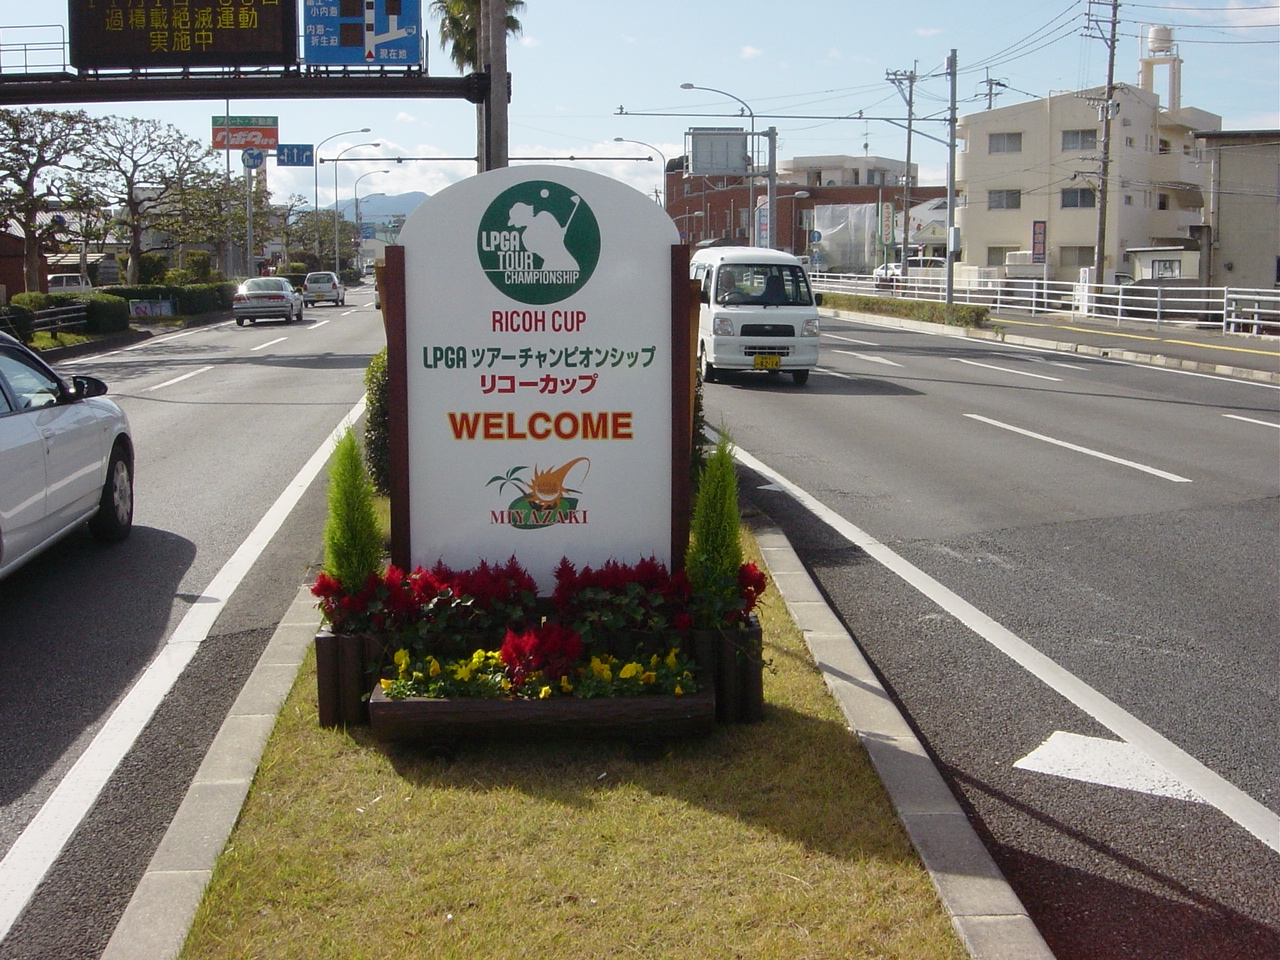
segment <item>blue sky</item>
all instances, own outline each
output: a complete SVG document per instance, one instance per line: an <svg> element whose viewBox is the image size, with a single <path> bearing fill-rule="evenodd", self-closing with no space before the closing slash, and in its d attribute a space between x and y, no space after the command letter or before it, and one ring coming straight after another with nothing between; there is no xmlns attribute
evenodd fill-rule
<svg viewBox="0 0 1280 960"><path fill-rule="evenodd" d="M780 157L865 153L902 159L906 132L888 122L838 118L853 116L904 117L905 106L886 71L917 72L917 117L944 116L949 88L942 72L950 48L958 50L960 114L984 109L988 78L1005 83L997 106L1104 83L1108 53L1097 26L1088 31L1088 18L1109 16L1110 4L1081 0L950 2L906 0L874 7L851 0L651 0L630 4L582 0L527 0L523 34L508 45L513 88L510 123L511 156L654 157L654 162L608 159L579 164L623 180L651 195L661 178L657 150L670 159L683 153L683 132L690 126L748 126L732 97L679 87L683 81L724 91L750 104L759 128L777 127ZM1224 129L1280 128L1280 5L1256 0L1192 0L1121 5L1116 82L1136 83L1142 24L1170 24L1183 60L1182 103L1222 115ZM352 148L344 157L474 155L475 109L462 101L230 101L232 115L278 115L282 142L318 143L331 135L368 126L372 132L330 139L322 155L371 140L382 146ZM475 171L470 161L339 164L339 201L348 202L357 176L361 195L433 192ZM213 116L225 113L222 100L187 103L123 103L85 106L91 113L160 119L207 143ZM0 41L5 72L16 70L11 47L39 33L12 27L65 22L65 5L0 0ZM912 150L924 183L945 182L946 147L916 136ZM294 192L312 198L314 171L270 166L269 181L278 198ZM425 26L429 74L456 76L429 17ZM320 167L319 202L333 203L333 164ZM945 123L921 119L917 129L943 139ZM642 141L657 149L613 141L616 136ZM1165 74L1157 72L1157 91L1166 92Z"/></svg>

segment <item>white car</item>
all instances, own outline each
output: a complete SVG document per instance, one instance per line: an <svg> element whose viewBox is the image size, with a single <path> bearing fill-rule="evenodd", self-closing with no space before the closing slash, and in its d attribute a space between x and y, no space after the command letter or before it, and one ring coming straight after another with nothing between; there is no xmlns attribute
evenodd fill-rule
<svg viewBox="0 0 1280 960"><path fill-rule="evenodd" d="M128 420L118 405L105 397L107 385L94 377L75 376L68 382L57 375L37 355L8 334L0 333L0 578L6 575L86 522L95 537L108 543L125 539L132 528L134 453Z"/></svg>
<svg viewBox="0 0 1280 960"><path fill-rule="evenodd" d="M331 302L336 306L345 305L345 288L336 274L332 272L311 272L306 275L303 286L303 297L307 306L311 306L319 302Z"/></svg>
<svg viewBox="0 0 1280 960"><path fill-rule="evenodd" d="M286 277L259 277L247 280L239 286L233 298L232 308L237 325L242 326L247 322L253 323L260 319L282 319L287 323L303 319L304 303L303 295L296 290Z"/></svg>
<svg viewBox="0 0 1280 960"><path fill-rule="evenodd" d="M907 260L908 273L924 269L946 269L946 259L934 257L912 257ZM901 262L893 262L880 265L873 270L873 276L880 279L900 278L903 274L903 267Z"/></svg>
<svg viewBox="0 0 1280 960"><path fill-rule="evenodd" d="M87 279L78 274L51 274L48 278L48 292L52 294L91 293L94 289Z"/></svg>

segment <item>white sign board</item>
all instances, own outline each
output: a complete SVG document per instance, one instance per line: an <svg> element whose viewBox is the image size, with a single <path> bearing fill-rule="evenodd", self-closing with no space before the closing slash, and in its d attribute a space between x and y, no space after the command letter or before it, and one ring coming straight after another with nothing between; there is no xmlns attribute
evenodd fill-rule
<svg viewBox="0 0 1280 960"><path fill-rule="evenodd" d="M530 165L495 170L454 184L420 204L399 233L405 256L411 563L429 566L440 560L456 568L517 557L547 592L559 559L596 566L612 558L628 564L652 555L670 566L672 403L671 246L679 242L676 227L660 206L629 186L597 174L558 166Z"/></svg>

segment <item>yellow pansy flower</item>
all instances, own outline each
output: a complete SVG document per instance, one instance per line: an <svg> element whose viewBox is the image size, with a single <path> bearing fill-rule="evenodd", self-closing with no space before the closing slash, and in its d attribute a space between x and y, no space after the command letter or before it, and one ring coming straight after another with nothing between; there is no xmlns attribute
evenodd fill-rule
<svg viewBox="0 0 1280 960"><path fill-rule="evenodd" d="M565 693L571 693L573 690L573 685L570 683L567 675L562 675L560 682L561 690Z"/></svg>
<svg viewBox="0 0 1280 960"><path fill-rule="evenodd" d="M394 655L394 662L398 668L398 674L401 679L405 678L408 672L408 667L410 656L407 649L398 649Z"/></svg>
<svg viewBox="0 0 1280 960"><path fill-rule="evenodd" d="M677 684L674 689L674 695L678 696L683 695L683 690L681 686Z"/></svg>
<svg viewBox="0 0 1280 960"><path fill-rule="evenodd" d="M429 674L431 677L435 677L439 675L441 671L440 665L434 657L429 657Z"/></svg>
<svg viewBox="0 0 1280 960"><path fill-rule="evenodd" d="M552 688L549 686L542 686L539 691L539 699L549 699L552 695Z"/></svg>
<svg viewBox="0 0 1280 960"><path fill-rule="evenodd" d="M632 662L623 666L619 673L619 678L625 680L636 676L644 670L640 664Z"/></svg>
<svg viewBox="0 0 1280 960"><path fill-rule="evenodd" d="M379 681L383 691L387 691L391 686L393 682L392 680L383 678Z"/></svg>
<svg viewBox="0 0 1280 960"><path fill-rule="evenodd" d="M656 674L651 671L646 671L640 677L642 684L651 685L656 682Z"/></svg>
<svg viewBox="0 0 1280 960"><path fill-rule="evenodd" d="M677 667L677 649L673 647L665 659L665 663L669 668L674 669Z"/></svg>

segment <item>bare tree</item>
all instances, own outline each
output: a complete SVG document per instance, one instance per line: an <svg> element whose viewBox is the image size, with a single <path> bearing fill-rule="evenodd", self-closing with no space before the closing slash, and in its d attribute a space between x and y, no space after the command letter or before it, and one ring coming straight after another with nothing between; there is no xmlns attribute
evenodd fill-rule
<svg viewBox="0 0 1280 960"><path fill-rule="evenodd" d="M0 219L13 221L21 232L24 243L24 278L26 291L40 290L40 251L52 242L63 226L51 217L71 194L72 167L95 138L98 124L82 111L64 112L25 108L16 110L0 108Z"/></svg>

